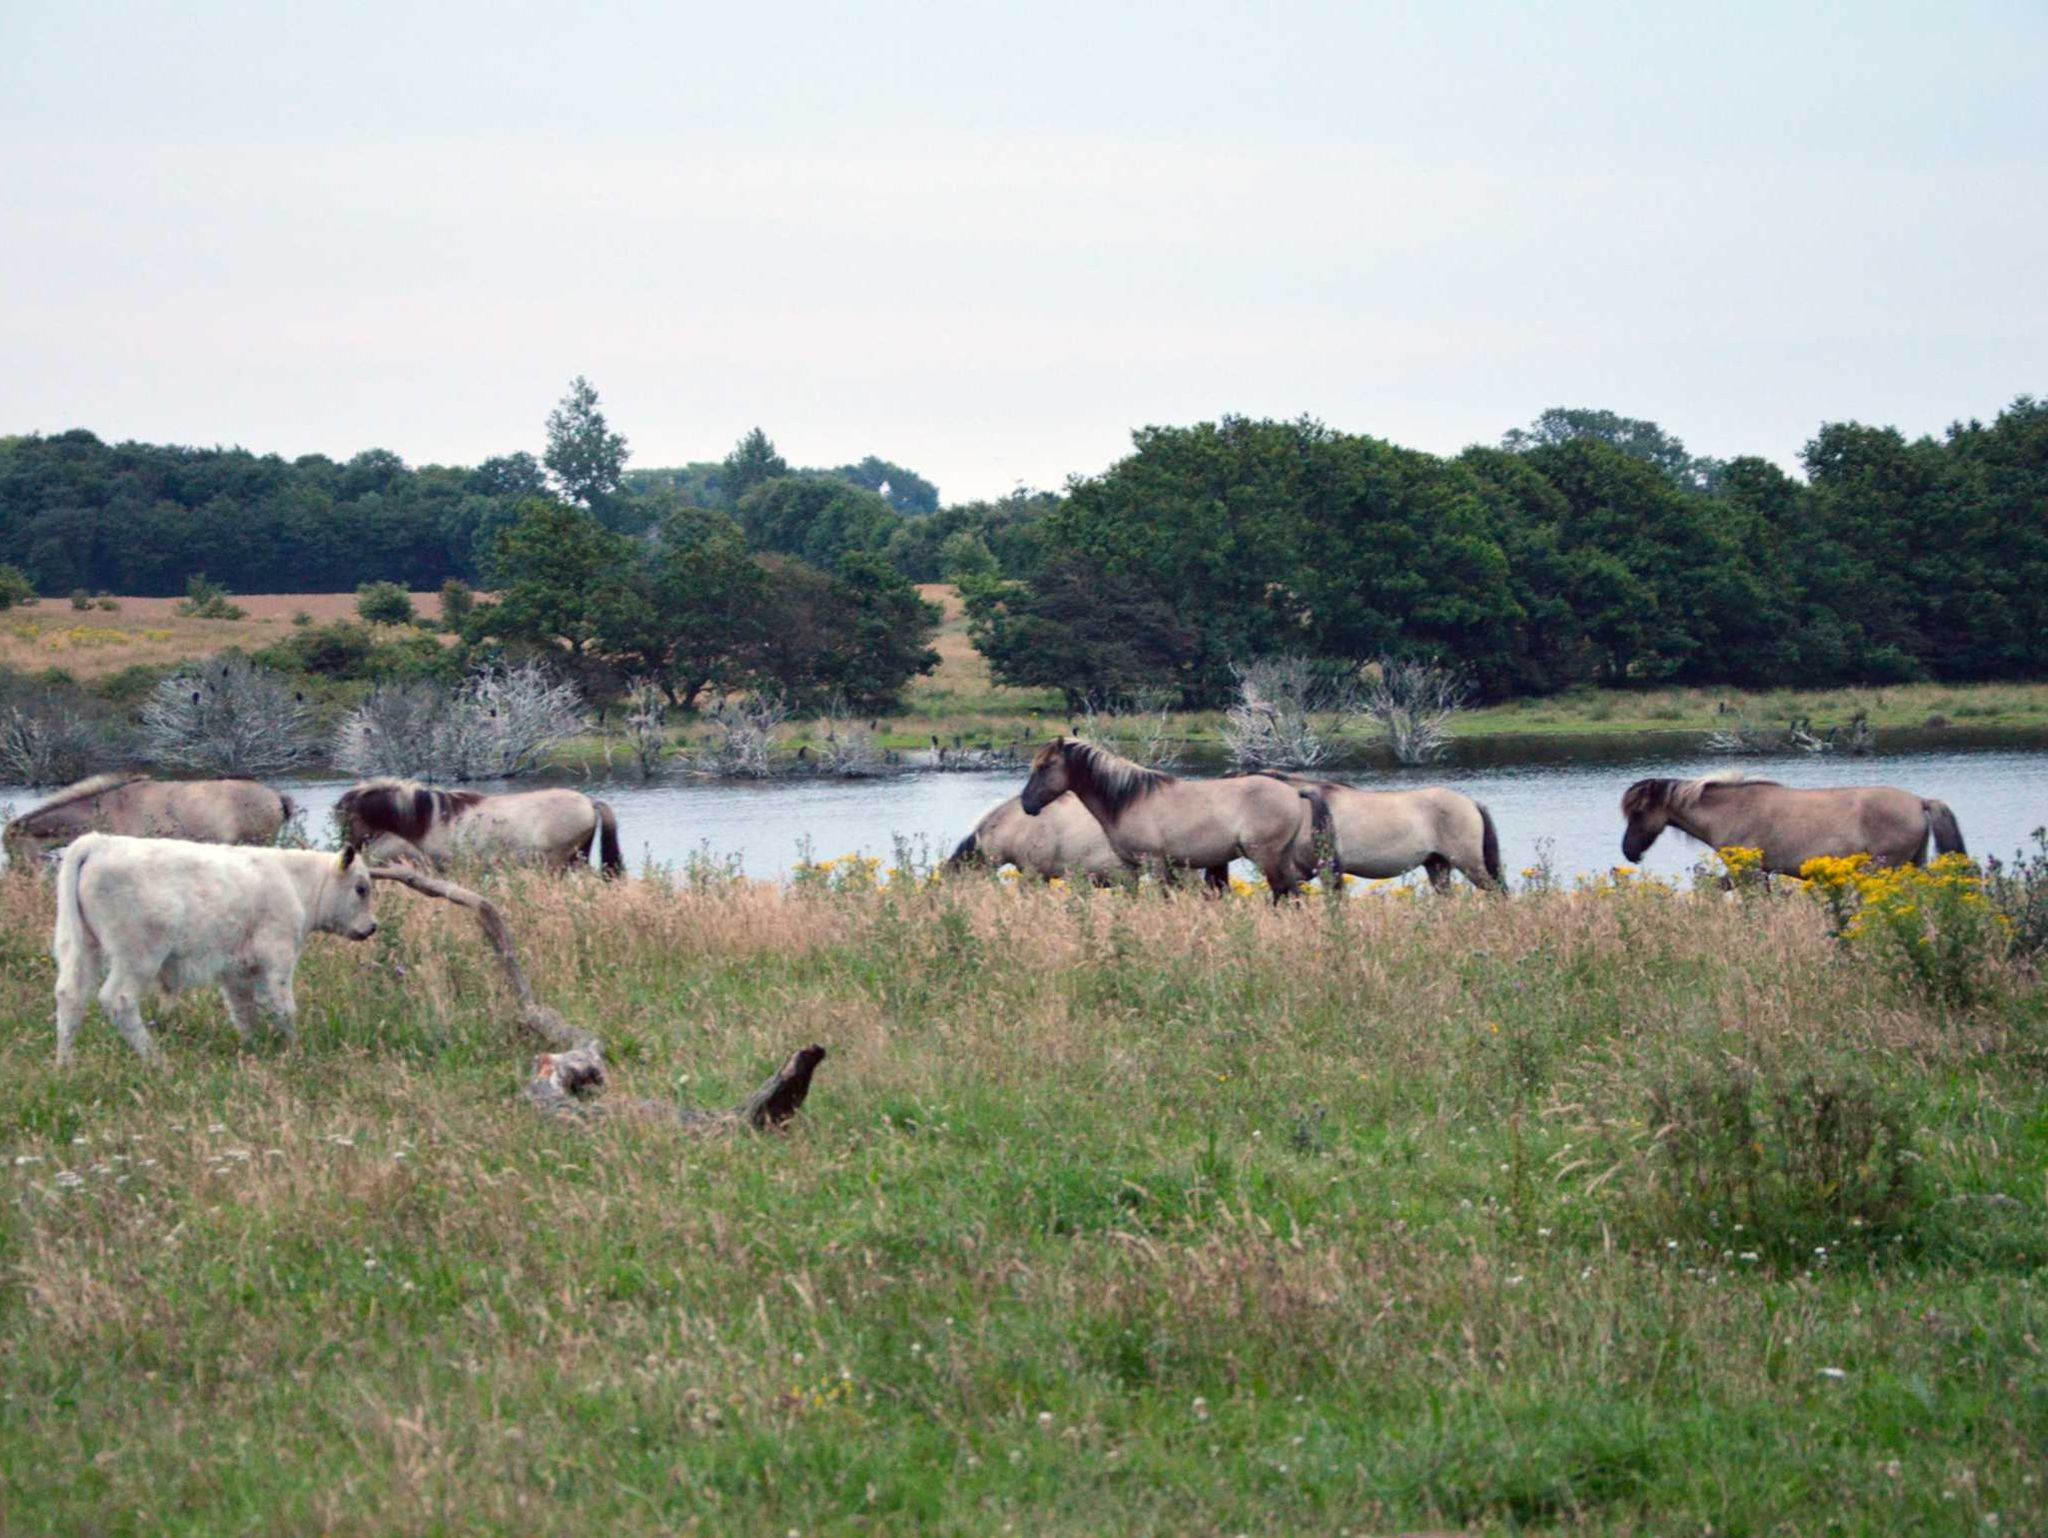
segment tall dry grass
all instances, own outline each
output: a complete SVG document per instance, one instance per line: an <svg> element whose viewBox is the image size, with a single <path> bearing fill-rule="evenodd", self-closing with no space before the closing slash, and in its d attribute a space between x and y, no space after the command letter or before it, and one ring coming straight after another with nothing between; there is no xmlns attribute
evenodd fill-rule
<svg viewBox="0 0 2048 1538"><path fill-rule="evenodd" d="M0 880L0 1246L0 1524L25 1530L971 1531L1820 1530L2026 1531L2048 1519L2037 1477L2042 1411L2044 1106L2038 985L2002 970L1984 1007L1944 1020L1832 941L1814 906L1615 894L1268 905L967 883L852 892L493 876L541 996L609 1043L621 1092L728 1105L803 1040L832 1049L791 1135L707 1140L632 1121L579 1130L536 1119L514 1096L529 1054L468 916L407 894L382 893L376 942L315 942L300 976L302 1047L243 1054L213 1000L168 1009L170 1073L153 1079L96 1023L69 1077L50 1068L48 893L28 878ZM1908 1115L1916 1162L1910 1210L1881 1235L1843 1223L1800 1251L1762 1247L1707 1214L1676 1232L1651 1109L1658 1089L1733 1063L1772 1081L1856 1082Z"/></svg>

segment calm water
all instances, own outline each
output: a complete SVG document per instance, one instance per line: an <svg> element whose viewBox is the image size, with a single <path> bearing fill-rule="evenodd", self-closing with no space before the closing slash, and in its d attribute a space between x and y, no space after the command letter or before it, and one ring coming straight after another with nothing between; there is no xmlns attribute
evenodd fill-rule
<svg viewBox="0 0 2048 1538"><path fill-rule="evenodd" d="M680 863L699 850L737 859L750 876L781 876L799 859L806 839L815 859L853 853L890 856L894 837L903 836L941 858L995 804L1021 788L1021 771L985 773L914 772L871 781L786 780L761 783L614 784L589 787L615 806L628 863ZM1561 875L1604 870L1620 861L1618 797L1630 781L1646 775L1693 776L1728 766L1726 759L1666 754L1565 764L1449 765L1405 773L1363 771L1339 776L1369 788L1444 783L1477 797L1493 810L1510 872L1533 863L1545 838ZM1744 760L1747 772L1798 785L1892 784L1944 799L1955 809L1972 852L2009 855L2048 820L2048 751L2004 749L1900 753L1856 760L1801 757ZM295 784L291 792L308 810L308 827L324 839L327 813L348 782L333 780ZM1672 876L1686 871L1702 852L1676 833L1667 833L1643 864L1653 872ZM34 792L0 786L0 801L21 810L37 799Z"/></svg>

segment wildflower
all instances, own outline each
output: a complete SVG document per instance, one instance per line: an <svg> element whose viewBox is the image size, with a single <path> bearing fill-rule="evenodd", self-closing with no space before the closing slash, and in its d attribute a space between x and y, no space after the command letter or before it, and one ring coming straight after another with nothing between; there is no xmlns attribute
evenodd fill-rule
<svg viewBox="0 0 2048 1538"><path fill-rule="evenodd" d="M1845 1380L1848 1375L1844 1369L1831 1366L1824 1366L1817 1369L1819 1376L1834 1381Z"/></svg>
<svg viewBox="0 0 2048 1538"><path fill-rule="evenodd" d="M1194 1417L1199 1421L1206 1421L1209 1416L1209 1407L1207 1399L1198 1395L1193 1401L1191 1407Z"/></svg>

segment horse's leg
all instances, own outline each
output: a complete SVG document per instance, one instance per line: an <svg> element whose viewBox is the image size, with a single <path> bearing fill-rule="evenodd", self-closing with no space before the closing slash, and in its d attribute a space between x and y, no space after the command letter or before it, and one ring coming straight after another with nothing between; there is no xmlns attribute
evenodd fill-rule
<svg viewBox="0 0 2048 1538"><path fill-rule="evenodd" d="M1228 893L1230 884L1227 864L1207 867L1204 871L1207 893L1212 896L1222 896Z"/></svg>
<svg viewBox="0 0 2048 1538"><path fill-rule="evenodd" d="M1432 854L1425 859L1424 866L1429 880L1434 890L1439 894L1447 894L1450 890L1451 862L1440 855Z"/></svg>

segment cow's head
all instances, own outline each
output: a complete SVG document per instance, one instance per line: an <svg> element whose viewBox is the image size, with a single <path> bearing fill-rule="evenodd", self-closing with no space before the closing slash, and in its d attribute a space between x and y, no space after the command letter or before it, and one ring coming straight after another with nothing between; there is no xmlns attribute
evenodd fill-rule
<svg viewBox="0 0 2048 1538"><path fill-rule="evenodd" d="M325 884L323 904L317 928L355 940L365 940L376 934L377 926L372 911L372 881L369 867L354 843L344 845L331 880Z"/></svg>

